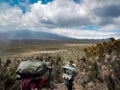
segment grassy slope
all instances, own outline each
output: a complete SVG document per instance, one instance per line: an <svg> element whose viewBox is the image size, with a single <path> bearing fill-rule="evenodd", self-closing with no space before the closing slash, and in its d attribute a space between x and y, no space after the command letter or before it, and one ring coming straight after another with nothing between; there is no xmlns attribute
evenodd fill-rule
<svg viewBox="0 0 120 90"><path fill-rule="evenodd" d="M47 51L59 50L63 50L71 48L76 47L76 43L77 44L80 44L80 46L84 47L85 46L90 44L93 43L98 42L96 41L90 41L74 40L66 40L68 41L64 40L57 40L59 41L55 40L16 40L8 41L10 40L6 41L1 41L0 39L0 57L4 57L3 58L7 57L11 57L11 55L21 54L22 53L34 51L45 51L49 50ZM71 44L75 44L75 45L71 45ZM81 45L82 42L83 45Z"/></svg>

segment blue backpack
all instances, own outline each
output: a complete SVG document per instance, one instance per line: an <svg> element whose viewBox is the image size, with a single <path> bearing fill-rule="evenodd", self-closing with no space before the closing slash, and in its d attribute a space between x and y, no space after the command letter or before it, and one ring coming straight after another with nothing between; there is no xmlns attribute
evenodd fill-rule
<svg viewBox="0 0 120 90"><path fill-rule="evenodd" d="M63 66L62 69L63 74L71 78L67 79L69 78L63 78L63 81L65 85L69 85L72 84L73 80L74 82L75 69L74 67L70 66Z"/></svg>
<svg viewBox="0 0 120 90"><path fill-rule="evenodd" d="M68 75L74 75L75 73L75 68L71 66L70 66L66 65L68 66L63 66L62 68L62 72Z"/></svg>

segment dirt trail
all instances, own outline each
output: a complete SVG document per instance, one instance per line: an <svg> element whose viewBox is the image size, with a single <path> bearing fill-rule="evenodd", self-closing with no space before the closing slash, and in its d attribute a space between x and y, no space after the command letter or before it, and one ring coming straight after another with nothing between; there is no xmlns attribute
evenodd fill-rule
<svg viewBox="0 0 120 90"><path fill-rule="evenodd" d="M68 51L66 50L55 50L51 51L33 51L25 53L20 54L23 56L30 56L38 54L44 54L53 53L57 53L65 51Z"/></svg>

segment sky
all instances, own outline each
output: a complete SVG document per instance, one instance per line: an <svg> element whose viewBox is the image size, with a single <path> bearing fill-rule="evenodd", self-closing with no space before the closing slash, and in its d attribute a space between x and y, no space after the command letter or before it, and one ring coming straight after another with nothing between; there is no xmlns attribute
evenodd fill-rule
<svg viewBox="0 0 120 90"><path fill-rule="evenodd" d="M0 0L0 32L15 31L23 30L36 31L51 33L79 39L85 38L92 39L100 39L113 37L116 38L120 38L120 0Z"/></svg>

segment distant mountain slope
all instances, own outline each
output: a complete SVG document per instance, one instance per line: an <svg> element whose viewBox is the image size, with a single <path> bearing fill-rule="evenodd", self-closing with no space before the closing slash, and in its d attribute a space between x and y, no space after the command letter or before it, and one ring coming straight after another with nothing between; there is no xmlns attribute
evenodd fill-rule
<svg viewBox="0 0 120 90"><path fill-rule="evenodd" d="M0 32L0 39L35 39L48 40L55 40L53 39L57 40L55 39L61 40L65 40L74 39L72 38L67 37L60 35L53 34L51 33L44 32L34 31L24 30L21 30L17 31L12 31L4 32Z"/></svg>

